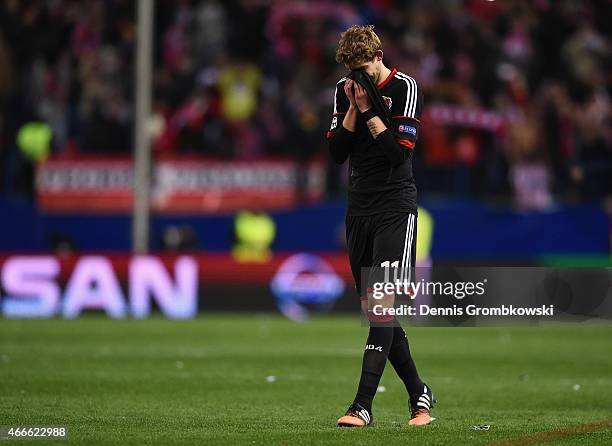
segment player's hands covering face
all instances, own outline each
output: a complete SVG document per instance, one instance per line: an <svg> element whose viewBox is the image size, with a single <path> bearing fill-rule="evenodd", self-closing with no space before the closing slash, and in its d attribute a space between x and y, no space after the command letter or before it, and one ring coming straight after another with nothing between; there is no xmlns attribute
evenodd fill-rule
<svg viewBox="0 0 612 446"><path fill-rule="evenodd" d="M357 106L355 100L354 88L352 87L357 84L351 79L347 79L344 86L344 90L347 97L350 103L350 107L357 108Z"/></svg>
<svg viewBox="0 0 612 446"><path fill-rule="evenodd" d="M372 105L368 95L365 89L358 83L354 81L355 99L356 105L360 112L364 112L369 109Z"/></svg>

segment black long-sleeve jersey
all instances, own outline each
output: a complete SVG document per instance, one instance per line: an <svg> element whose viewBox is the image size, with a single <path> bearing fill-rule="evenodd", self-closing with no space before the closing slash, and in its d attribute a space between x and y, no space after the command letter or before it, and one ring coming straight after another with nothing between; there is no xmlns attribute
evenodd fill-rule
<svg viewBox="0 0 612 446"><path fill-rule="evenodd" d="M338 164L343 164L349 157L349 178L347 215L352 216L372 215L385 212L417 212L417 193L412 170L412 154L419 135L422 95L415 80L411 77L393 69L388 77L377 86L391 112L392 128L384 131L374 139L361 116L357 117L356 132L351 132L342 126L344 117L349 107L349 101L344 91L345 77L336 84L332 122L327 135L331 155Z"/></svg>

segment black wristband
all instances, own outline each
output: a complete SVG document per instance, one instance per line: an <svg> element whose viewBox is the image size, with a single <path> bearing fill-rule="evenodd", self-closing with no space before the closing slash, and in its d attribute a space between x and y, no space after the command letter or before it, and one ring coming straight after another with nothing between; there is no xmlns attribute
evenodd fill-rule
<svg viewBox="0 0 612 446"><path fill-rule="evenodd" d="M361 113L361 115L366 122L373 118L377 116L377 115L373 110L372 108L369 109Z"/></svg>

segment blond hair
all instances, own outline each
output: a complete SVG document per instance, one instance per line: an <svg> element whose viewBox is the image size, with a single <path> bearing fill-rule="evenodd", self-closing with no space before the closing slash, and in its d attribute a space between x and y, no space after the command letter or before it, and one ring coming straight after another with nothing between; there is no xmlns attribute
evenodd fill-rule
<svg viewBox="0 0 612 446"><path fill-rule="evenodd" d="M349 66L353 66L363 64L373 60L377 51L382 49L381 41L378 36L374 31L374 25L368 25L364 26L354 25L341 34L341 36L336 54L336 61Z"/></svg>

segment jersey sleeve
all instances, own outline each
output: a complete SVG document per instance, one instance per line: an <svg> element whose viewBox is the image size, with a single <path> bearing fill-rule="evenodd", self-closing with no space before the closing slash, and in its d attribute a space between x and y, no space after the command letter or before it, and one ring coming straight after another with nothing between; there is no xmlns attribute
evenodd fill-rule
<svg viewBox="0 0 612 446"><path fill-rule="evenodd" d="M392 118L391 120L392 130L401 146L407 150L413 150L419 137L420 127L420 119L423 103L423 95L415 79L405 75L396 76L403 81L404 85L399 91L397 99L392 106Z"/></svg>
<svg viewBox="0 0 612 446"><path fill-rule="evenodd" d="M346 78L342 78L336 85L334 93L334 105L332 113L330 127L326 134L326 137L329 141L341 127L345 116L349 107L349 101L344 91L344 85L346 81Z"/></svg>

